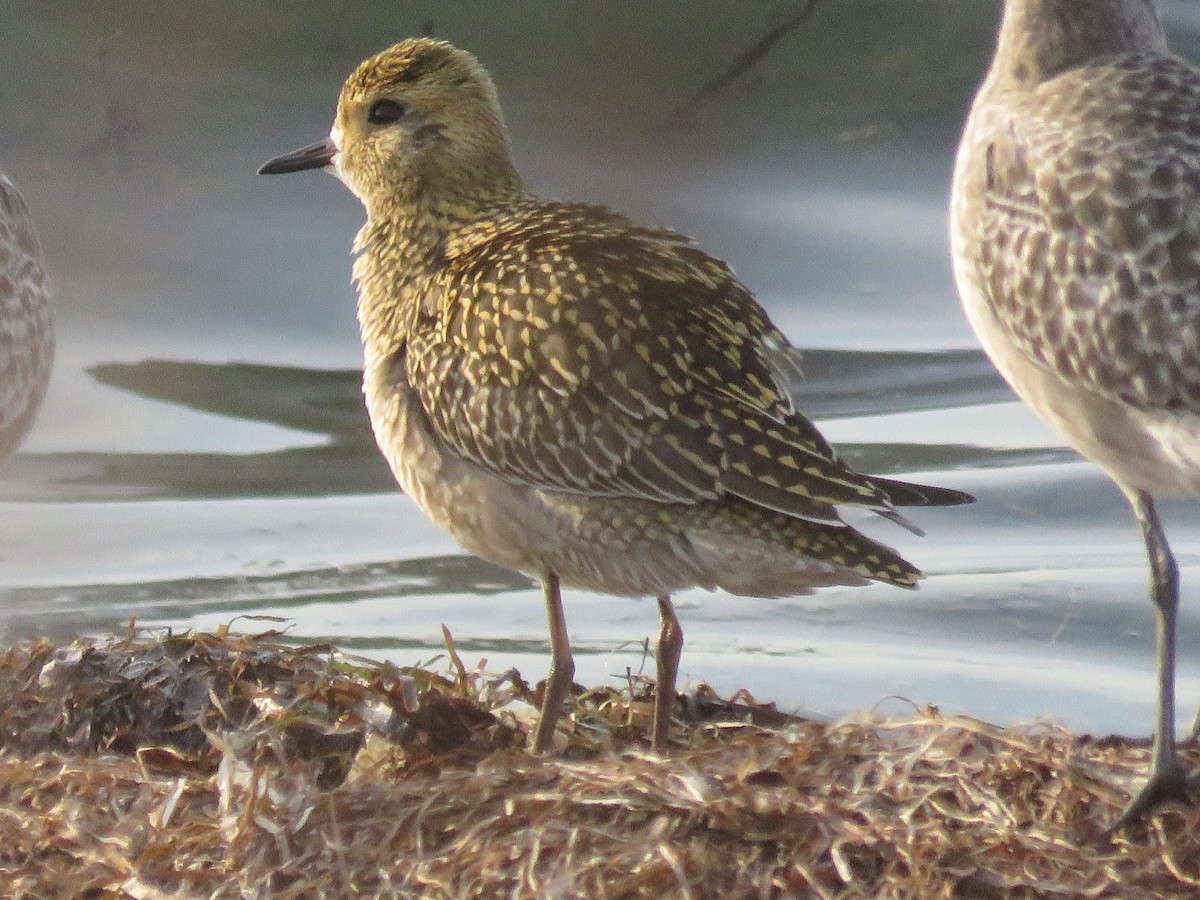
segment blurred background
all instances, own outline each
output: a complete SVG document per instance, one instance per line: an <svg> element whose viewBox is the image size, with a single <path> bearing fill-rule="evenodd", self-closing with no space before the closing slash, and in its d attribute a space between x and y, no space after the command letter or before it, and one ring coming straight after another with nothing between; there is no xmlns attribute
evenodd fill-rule
<svg viewBox="0 0 1200 900"><path fill-rule="evenodd" d="M49 396L22 452L0 471L0 635L67 637L139 624L210 629L244 615L282 616L284 624L237 620L235 628L287 627L295 640L326 641L408 665L437 655L446 624L466 662L543 677L548 647L540 593L524 579L466 556L400 495L373 446L359 396L350 243L364 215L349 191L321 172L267 179L254 173L261 161L327 134L341 82L361 59L408 35L434 34L475 52L496 77L525 181L542 194L606 203L645 221L676 227L731 263L806 357L802 405L857 467L969 490L980 498L973 507L915 512L925 539L859 516L852 521L900 549L930 577L915 594L883 586L827 590L814 597L764 602L693 590L677 599L687 639L680 677L825 716L907 700L1003 722L1045 715L1088 730L1150 732L1154 643L1143 546L1120 493L1016 402L979 351L958 307L947 254L946 203L957 133L990 54L1000 3L953 0L704 0L573 4L340 0L41 3L7 5L0 57L0 166L22 190L39 226L57 296L59 354ZM569 591L565 605L582 681L596 683L643 669L643 642L658 630L655 604ZM1197 505L1173 502L1163 510L1183 571L1181 708L1200 698L1200 582ZM1200 10L1194 2L1161 2L1176 51L1200 60Z"/></svg>

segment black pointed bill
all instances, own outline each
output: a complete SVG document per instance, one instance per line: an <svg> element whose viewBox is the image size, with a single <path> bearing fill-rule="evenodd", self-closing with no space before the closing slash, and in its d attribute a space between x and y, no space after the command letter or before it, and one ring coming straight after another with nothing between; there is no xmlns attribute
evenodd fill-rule
<svg viewBox="0 0 1200 900"><path fill-rule="evenodd" d="M322 141L278 156L264 163L258 170L258 174L279 174L328 167L338 150L329 137Z"/></svg>

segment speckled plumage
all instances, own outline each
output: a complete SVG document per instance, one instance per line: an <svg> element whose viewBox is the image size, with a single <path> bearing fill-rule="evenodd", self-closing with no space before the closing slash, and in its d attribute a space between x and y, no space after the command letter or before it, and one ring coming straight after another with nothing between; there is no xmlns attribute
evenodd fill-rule
<svg viewBox="0 0 1200 900"><path fill-rule="evenodd" d="M49 284L39 243L25 203L14 185L0 173L0 463L14 452L31 425L49 382L54 350L53 323Z"/></svg>
<svg viewBox="0 0 1200 900"><path fill-rule="evenodd" d="M1007 0L995 58L973 105L959 148L951 204L951 234L956 278L968 317L990 356L1018 393L1081 452L1103 466L1127 494L1142 525L1151 559L1155 602L1159 621L1159 721L1152 783L1132 804L1123 822L1183 790L1183 777L1174 753L1174 629L1177 571L1153 508L1152 494L1200 495L1200 69L1171 54L1151 0Z"/></svg>
<svg viewBox="0 0 1200 900"><path fill-rule="evenodd" d="M920 573L893 551L842 523L834 504L862 505L903 523L894 505L961 503L966 494L866 477L849 468L793 405L782 384L796 364L787 341L728 267L673 231L642 226L604 207L543 199L526 191L512 166L506 131L492 82L473 57L442 42L413 39L362 63L343 88L329 144L310 147L266 164L268 173L330 164L367 207L368 219L355 244L360 323L365 351L364 392L378 442L407 494L465 547L487 559L541 578L546 588L557 670L549 680L561 688L568 656L557 582L610 593L659 596L665 642L682 641L667 595L696 585L758 596L800 595L824 585L882 581L911 588ZM550 691L535 746L545 750L558 711ZM674 674L661 658L679 654L677 645L660 652L660 683L673 690ZM667 723L660 710L653 739L661 743Z"/></svg>

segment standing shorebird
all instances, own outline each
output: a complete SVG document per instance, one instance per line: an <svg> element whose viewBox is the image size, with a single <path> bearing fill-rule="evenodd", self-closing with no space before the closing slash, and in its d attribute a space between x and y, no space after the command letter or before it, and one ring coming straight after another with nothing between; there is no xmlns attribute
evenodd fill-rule
<svg viewBox="0 0 1200 900"><path fill-rule="evenodd" d="M472 553L541 579L550 626L552 659L533 750L547 751L574 672L559 583L619 595L657 597L661 615L652 746L661 748L667 737L683 635L668 595L694 585L763 597L808 594L816 587L880 581L913 588L921 573L895 553L842 522L834 504L862 505L906 525L895 506L967 503L966 494L860 475L839 459L812 424L796 411L783 386L795 369L791 347L728 267L673 231L641 226L603 207L542 199L526 191L511 161L507 132L492 80L473 56L441 41L407 40L360 64L342 90L330 139L273 159L259 171L277 173L330 166L366 207L367 222L355 242L359 321L365 352L364 393L376 438L401 486L426 513Z"/></svg>
<svg viewBox="0 0 1200 900"><path fill-rule="evenodd" d="M54 351L53 320L48 279L39 242L25 203L16 188L4 175L0 173L0 464L14 452L31 425L49 382Z"/></svg>
<svg viewBox="0 0 1200 900"><path fill-rule="evenodd" d="M975 99L958 152L951 205L954 271L967 316L990 357L1018 394L1083 454L1100 464L1125 493L1142 528L1149 558L1157 640L1158 709L1150 779L1119 820L1121 825L1168 800L1186 799L1186 778L1175 748L1174 682L1178 571L1154 507L1153 495L1200 495L1200 70L1170 53L1152 0L1007 0L993 64Z"/></svg>

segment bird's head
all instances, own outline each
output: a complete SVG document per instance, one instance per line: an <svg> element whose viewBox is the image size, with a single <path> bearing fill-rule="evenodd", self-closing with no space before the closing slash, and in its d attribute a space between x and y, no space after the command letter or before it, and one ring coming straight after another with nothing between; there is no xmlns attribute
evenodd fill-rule
<svg viewBox="0 0 1200 900"><path fill-rule="evenodd" d="M270 160L258 171L269 174L328 167L373 211L390 202L411 203L426 198L436 203L461 201L519 188L520 183L511 162L508 136L493 80L474 56L445 42L422 38L403 41L361 63L344 84L329 139Z"/></svg>

